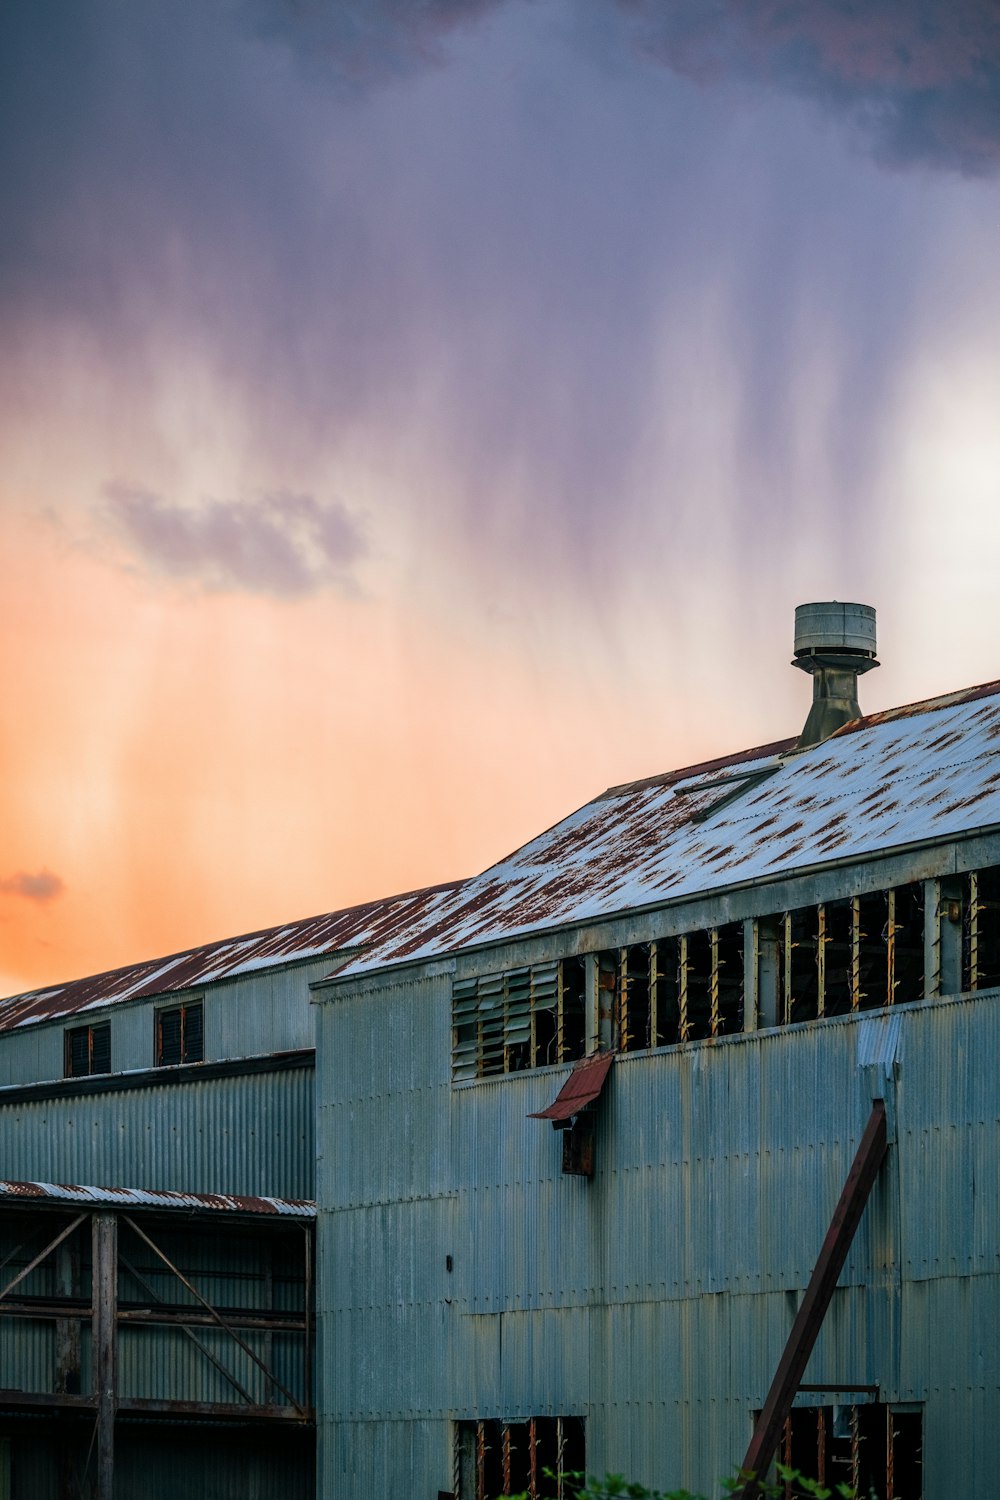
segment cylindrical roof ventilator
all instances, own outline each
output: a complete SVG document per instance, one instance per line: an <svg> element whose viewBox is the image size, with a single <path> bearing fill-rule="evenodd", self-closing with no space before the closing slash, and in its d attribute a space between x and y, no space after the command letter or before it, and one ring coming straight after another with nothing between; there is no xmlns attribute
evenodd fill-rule
<svg viewBox="0 0 1000 1500"><path fill-rule="evenodd" d="M843 725L862 715L857 696L857 677L879 665L876 655L876 613L874 608L863 604L829 601L801 605L796 608L793 664L813 676L813 702L797 748L804 748L823 741Z"/></svg>

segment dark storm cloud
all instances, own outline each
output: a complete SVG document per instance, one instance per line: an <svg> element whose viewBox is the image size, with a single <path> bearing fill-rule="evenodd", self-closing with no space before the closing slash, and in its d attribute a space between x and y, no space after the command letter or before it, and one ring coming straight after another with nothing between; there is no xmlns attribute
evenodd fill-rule
<svg viewBox="0 0 1000 1500"><path fill-rule="evenodd" d="M878 158L895 165L922 163L976 175L993 172L1000 163L1000 8L991 0L672 0L597 0L597 7L612 5L638 26L641 50L680 73L706 82L735 77L813 98L848 119L871 143ZM283 40L315 70L358 84L375 83L440 58L446 36L483 19L512 0L245 0L245 16L262 35Z"/></svg>
<svg viewBox="0 0 1000 1500"><path fill-rule="evenodd" d="M707 83L735 77L812 97L849 120L872 144L878 158L895 165L928 164L974 175L992 173L1000 166L1000 7L989 0L759 0L615 0L621 11L638 25L641 47L651 56L680 73Z"/></svg>
<svg viewBox="0 0 1000 1500"><path fill-rule="evenodd" d="M56 874L46 869L42 869L35 873L20 871L6 877L0 877L0 894L17 896L38 904L46 904L63 894L65 887L63 880Z"/></svg>
<svg viewBox="0 0 1000 1500"><path fill-rule="evenodd" d="M316 70L326 70L346 82L361 86L380 81L442 59L442 44L449 34L477 22L508 0L242 0L244 20L262 36L283 41Z"/></svg>
<svg viewBox="0 0 1000 1500"><path fill-rule="evenodd" d="M141 488L119 484L107 488L105 514L131 557L151 571L211 589L235 590L286 599L302 598L330 586L350 592L356 589L352 570L368 551L358 520L338 501L323 503L306 494L274 494L243 502L210 501L196 509L179 507Z"/></svg>

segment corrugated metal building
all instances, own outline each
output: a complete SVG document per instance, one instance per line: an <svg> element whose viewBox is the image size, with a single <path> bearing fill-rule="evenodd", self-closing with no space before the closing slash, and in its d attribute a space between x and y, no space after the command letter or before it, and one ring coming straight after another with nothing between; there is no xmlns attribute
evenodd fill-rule
<svg viewBox="0 0 1000 1500"><path fill-rule="evenodd" d="M869 718L858 717L851 650L842 642L805 651L818 702L803 737L610 791L360 955L317 990L319 1493L365 1499L548 1491L538 1477L546 1463L712 1492L772 1432L779 1455L812 1472L911 1500L993 1499L1000 1470L1000 1168L1000 682Z"/></svg>
<svg viewBox="0 0 1000 1500"><path fill-rule="evenodd" d="M314 1427L318 1435L316 1494L373 1500L555 1493L540 1478L547 1464L706 1490L755 1452L908 1500L992 1499L1000 1466L1000 1241L1000 683L863 718L855 678L874 663L874 613L851 605L803 609L795 657L814 677L814 706L802 736L611 790L478 877L0 1003L0 1378L0 1496L272 1495L312 1492Z"/></svg>

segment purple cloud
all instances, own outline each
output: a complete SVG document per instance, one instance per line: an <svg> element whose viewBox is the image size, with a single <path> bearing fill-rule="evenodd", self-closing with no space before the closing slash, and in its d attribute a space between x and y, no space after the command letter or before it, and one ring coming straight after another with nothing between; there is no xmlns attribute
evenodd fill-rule
<svg viewBox="0 0 1000 1500"><path fill-rule="evenodd" d="M982 176L1000 166L1000 10L987 0L877 0L859 5L856 0L591 0L591 10L617 11L636 25L640 50L679 73L706 83L736 78L812 97L850 120L882 160L894 165L927 164ZM359 87L376 83L439 59L447 36L511 5L509 0L244 0L243 14L261 37L285 43L311 70Z"/></svg>
<svg viewBox="0 0 1000 1500"><path fill-rule="evenodd" d="M251 501L209 501L197 509L178 506L140 487L120 483L107 486L105 516L134 558L151 570L173 578L191 581L213 590L236 590L288 599L302 598L329 586L354 593L353 568L369 551L359 519L337 500L324 503L307 494L280 493L265 495Z"/></svg>
<svg viewBox="0 0 1000 1500"><path fill-rule="evenodd" d="M46 904L62 895L65 890L65 884L57 874L43 868L35 873L20 871L6 877L0 877L0 894L17 896L39 904Z"/></svg>
<svg viewBox="0 0 1000 1500"><path fill-rule="evenodd" d="M325 70L346 83L361 86L385 80L440 59L442 43L448 34L478 21L506 4L508 0L244 0L243 14L262 38L284 41L311 68Z"/></svg>
<svg viewBox="0 0 1000 1500"><path fill-rule="evenodd" d="M882 0L860 6L852 0L671 0L614 0L619 10L637 24L640 50L679 73L706 83L732 78L764 84L812 98L850 120L880 159L891 165L926 164L983 176L1000 168L1000 9L984 0Z"/></svg>

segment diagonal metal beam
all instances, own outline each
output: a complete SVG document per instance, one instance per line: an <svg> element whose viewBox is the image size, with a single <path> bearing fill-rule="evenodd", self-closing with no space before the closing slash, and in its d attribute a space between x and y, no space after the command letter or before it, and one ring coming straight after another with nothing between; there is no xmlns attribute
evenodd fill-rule
<svg viewBox="0 0 1000 1500"><path fill-rule="evenodd" d="M129 1215L122 1215L125 1221L139 1237L172 1272L262 1372L266 1379L280 1391L302 1417L306 1416L305 1409L294 1396L273 1373L256 1353L240 1336L155 1243Z"/></svg>
<svg viewBox="0 0 1000 1500"><path fill-rule="evenodd" d="M0 1302L4 1298L62 1243L86 1218L87 1214L80 1214L75 1218L20 1272L0 1292Z"/></svg>
<svg viewBox="0 0 1000 1500"><path fill-rule="evenodd" d="M755 1429L740 1472L745 1481L737 1500L755 1500L772 1459L831 1300L887 1148L887 1126L884 1100L874 1100L872 1111L853 1162Z"/></svg>
<svg viewBox="0 0 1000 1500"><path fill-rule="evenodd" d="M258 1405L252 1395L228 1368L189 1328L181 1323L180 1330L212 1364L224 1378L250 1406ZM165 1299L159 1297L151 1285L119 1251L119 1262L124 1268L155 1302L167 1306Z"/></svg>

